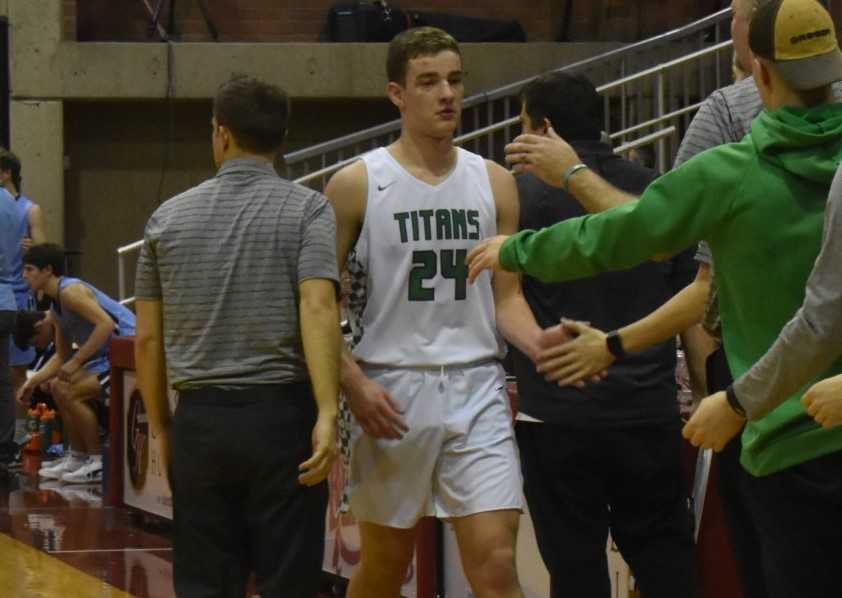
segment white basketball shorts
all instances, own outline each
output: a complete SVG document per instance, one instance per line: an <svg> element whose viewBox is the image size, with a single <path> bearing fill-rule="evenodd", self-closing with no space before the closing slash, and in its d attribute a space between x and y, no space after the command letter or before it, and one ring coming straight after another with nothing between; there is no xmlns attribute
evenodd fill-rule
<svg viewBox="0 0 842 598"><path fill-rule="evenodd" d="M400 409L409 429L400 440L376 439L366 434L354 419L351 432L350 507L357 520L398 528L412 528L424 515L445 519L462 517L481 512L510 509L521 510L523 505L522 482L518 452L513 431L512 412L506 391L504 370L496 361L463 367L445 366L439 369L417 369L364 367L366 375L384 386Z"/></svg>

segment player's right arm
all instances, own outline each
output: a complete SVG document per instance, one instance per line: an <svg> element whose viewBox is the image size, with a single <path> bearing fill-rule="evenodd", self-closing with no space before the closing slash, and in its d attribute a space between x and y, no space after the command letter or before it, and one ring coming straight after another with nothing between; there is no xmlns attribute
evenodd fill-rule
<svg viewBox="0 0 842 598"><path fill-rule="evenodd" d="M344 349L341 358L340 385L347 398L350 409L366 433L374 437L396 439L401 437L408 428L403 420L397 406L388 393L381 385L366 376L349 351ZM325 193L333 206L337 222L337 259L341 269L347 262L348 256L360 233L365 213L367 193L367 174L364 161L359 160L337 172L328 183Z"/></svg>
<svg viewBox="0 0 842 598"><path fill-rule="evenodd" d="M69 342L63 334L60 327L56 324L54 327L54 344L56 349L54 354L41 369L34 374L21 386L15 398L21 404L28 405L30 399L34 390L44 383L49 381L58 374L62 366L72 355L72 348Z"/></svg>

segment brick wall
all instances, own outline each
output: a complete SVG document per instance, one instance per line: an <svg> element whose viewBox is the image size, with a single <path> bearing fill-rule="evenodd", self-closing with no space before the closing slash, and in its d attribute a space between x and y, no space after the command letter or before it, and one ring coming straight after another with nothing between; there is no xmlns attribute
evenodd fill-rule
<svg viewBox="0 0 842 598"><path fill-rule="evenodd" d="M573 0L567 35L571 41L635 41L676 27L729 5L728 0L636 0ZM328 9L337 0L206 0L211 18L216 25L222 41L279 42L315 42L324 25ZM530 41L548 41L557 39L563 16L564 0L481 0L393 0L392 4L406 9L518 20L526 31ZM82 39L143 41L148 39L148 13L141 0L64 0L64 39ZM183 41L209 41L210 37L196 0L175 0L176 30ZM834 0L829 4L839 31L842 24L842 1ZM164 0L161 23L168 26L170 0ZM152 7L160 0L147 0Z"/></svg>
<svg viewBox="0 0 842 598"><path fill-rule="evenodd" d="M568 36L572 40L632 40L668 30L719 8L724 0L636 0L574 0ZM315 42L323 28L329 8L338 0L205 0L210 16L219 31L221 41L284 42ZM392 0L392 5L408 10L429 11L520 21L531 41L549 41L557 39L566 3L562 0L430 0ZM78 32L81 39L142 41L148 39L148 12L141 0L65 0L65 39L76 39ZM211 39L196 0L164 0L160 23L167 27L171 2L175 3L176 31L183 41L207 41ZM156 6L160 0L146 0L150 6Z"/></svg>
<svg viewBox="0 0 842 598"><path fill-rule="evenodd" d="M218 29L221 41L284 42L316 42L325 23L328 10L337 0L206 0L210 17ZM143 41L147 39L149 14L141 0L64 0L65 10L64 39L76 39L78 33L82 39ZM423 11L436 11L472 16L519 20L533 41L554 39L558 25L553 13L558 11L555 0L534 0L516 3L505 0L408 0L391 3L402 8ZM196 0L175 0L176 31L182 41L211 41L206 25ZM164 0L160 24L168 26L170 0ZM149 5L156 6L159 0L148 0Z"/></svg>
<svg viewBox="0 0 842 598"><path fill-rule="evenodd" d="M730 3L719 0L673 0L667 3L660 0L639 0L632 2L625 0L574 0L567 38L573 41L637 41L681 26L721 9Z"/></svg>

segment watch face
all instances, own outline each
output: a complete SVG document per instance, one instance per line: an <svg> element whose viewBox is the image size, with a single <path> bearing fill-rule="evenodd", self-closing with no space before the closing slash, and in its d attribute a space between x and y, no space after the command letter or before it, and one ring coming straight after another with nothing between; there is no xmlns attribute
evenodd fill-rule
<svg viewBox="0 0 842 598"><path fill-rule="evenodd" d="M619 358L624 357L625 353L618 331L615 330L608 333L606 337L606 345L609 351L615 358Z"/></svg>

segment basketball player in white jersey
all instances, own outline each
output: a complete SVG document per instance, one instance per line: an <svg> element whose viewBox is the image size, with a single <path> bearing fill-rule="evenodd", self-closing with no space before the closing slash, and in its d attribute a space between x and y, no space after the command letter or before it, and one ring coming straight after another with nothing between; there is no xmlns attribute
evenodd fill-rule
<svg viewBox="0 0 842 598"><path fill-rule="evenodd" d="M353 278L351 303L354 337L353 355L346 354L342 365L342 387L355 418L351 430L350 506L361 527L362 558L348 590L349 598L397 598L412 557L418 520L427 515L453 522L466 575L477 598L522 598L515 568L515 545L522 500L522 481L500 361L503 350L502 335L528 355L534 356L540 331L520 291L518 276L496 274L468 286L465 254L480 239L517 228L519 207L514 179L503 167L452 145L464 96L462 61L458 45L447 33L431 27L404 31L391 42L387 60L388 96L401 112L402 134L396 143L374 151L336 173L325 190L337 214L339 264L346 261Z"/></svg>

